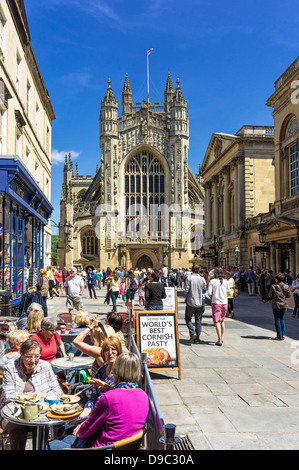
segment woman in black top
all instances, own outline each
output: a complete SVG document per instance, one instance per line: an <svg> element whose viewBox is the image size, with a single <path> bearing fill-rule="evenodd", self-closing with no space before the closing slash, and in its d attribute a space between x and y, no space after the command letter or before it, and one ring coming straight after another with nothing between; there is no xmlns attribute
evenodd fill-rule
<svg viewBox="0 0 299 470"><path fill-rule="evenodd" d="M163 284L159 282L159 275L153 271L149 276L149 282L145 286L145 299L147 303L146 309L151 310L163 310L163 303L162 299L166 299L166 293L165 288Z"/></svg>

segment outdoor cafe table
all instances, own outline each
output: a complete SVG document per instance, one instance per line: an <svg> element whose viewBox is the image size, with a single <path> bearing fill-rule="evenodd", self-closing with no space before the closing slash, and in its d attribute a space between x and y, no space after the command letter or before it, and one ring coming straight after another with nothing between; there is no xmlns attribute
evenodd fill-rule
<svg viewBox="0 0 299 470"><path fill-rule="evenodd" d="M89 356L74 356L72 361L68 357L64 358L57 358L52 361L51 362L51 366L59 368L65 370L73 370L78 371L91 368L93 364L94 360L95 359Z"/></svg>
<svg viewBox="0 0 299 470"><path fill-rule="evenodd" d="M11 423L13 423L22 426L29 426L37 428L36 445L36 450L43 450L45 445L46 429L47 427L50 428L54 426L65 424L68 420L66 418L62 419L52 419L47 417L44 413L39 415L37 419L31 420L26 420L22 417L22 413L18 413L16 416L16 411L22 406L19 404L14 402L10 402L2 408L1 413L2 417Z"/></svg>

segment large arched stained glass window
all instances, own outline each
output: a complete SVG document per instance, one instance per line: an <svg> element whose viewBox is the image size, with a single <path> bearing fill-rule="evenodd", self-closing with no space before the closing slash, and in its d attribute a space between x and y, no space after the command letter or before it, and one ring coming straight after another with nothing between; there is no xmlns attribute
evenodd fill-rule
<svg viewBox="0 0 299 470"><path fill-rule="evenodd" d="M161 223L162 225L161 209L165 203L165 176L163 166L156 156L145 150L143 150L132 156L125 168L125 193L126 209L126 234L130 237L136 237L147 238L150 230L152 236L160 238L161 234Z"/></svg>

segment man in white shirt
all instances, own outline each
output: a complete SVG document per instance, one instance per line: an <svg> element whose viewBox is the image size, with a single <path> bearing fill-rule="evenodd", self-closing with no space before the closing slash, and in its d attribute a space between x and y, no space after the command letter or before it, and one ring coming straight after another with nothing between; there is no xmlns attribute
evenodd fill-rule
<svg viewBox="0 0 299 470"><path fill-rule="evenodd" d="M69 310L73 308L77 310L83 309L83 304L82 297L84 290L84 282L81 276L77 275L77 270L74 266L70 271L70 275L65 281L65 287L67 298L66 305Z"/></svg>
<svg viewBox="0 0 299 470"><path fill-rule="evenodd" d="M186 296L185 321L189 331L190 337L188 341L189 345L193 343L198 344L200 343L201 325L201 321L203 313L203 295L206 291L206 282L204 278L200 275L200 267L197 265L193 265L192 272L186 278L184 290L187 295ZM193 314L195 318L195 329L192 323L192 318Z"/></svg>

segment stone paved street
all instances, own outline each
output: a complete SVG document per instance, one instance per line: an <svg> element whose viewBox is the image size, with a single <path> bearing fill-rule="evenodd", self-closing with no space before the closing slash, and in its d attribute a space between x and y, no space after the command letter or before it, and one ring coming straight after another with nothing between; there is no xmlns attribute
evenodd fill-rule
<svg viewBox="0 0 299 470"><path fill-rule="evenodd" d="M154 388L163 418L166 423L174 423L177 427L177 435L188 434L194 448L199 450L252 449L299 449L299 319L293 319L291 308L286 315L286 339L280 342L274 340L275 334L271 304L261 302L258 296L251 297L242 292L235 301L235 318L225 320L226 328L223 347L216 346L216 332L211 316L211 308L208 304L203 318L202 341L199 345L187 343L188 333L184 320L184 295L178 291L178 315L180 348L183 379L179 380L177 371L151 374ZM90 314L100 313L102 319L111 308L103 304L104 291L98 291L98 300L86 298L87 291L84 295L84 305ZM55 315L60 311L65 311L65 296L48 301L50 315Z"/></svg>

